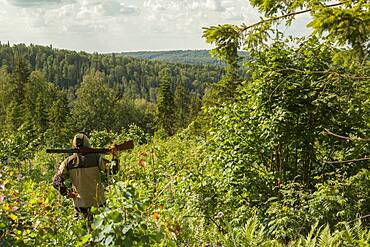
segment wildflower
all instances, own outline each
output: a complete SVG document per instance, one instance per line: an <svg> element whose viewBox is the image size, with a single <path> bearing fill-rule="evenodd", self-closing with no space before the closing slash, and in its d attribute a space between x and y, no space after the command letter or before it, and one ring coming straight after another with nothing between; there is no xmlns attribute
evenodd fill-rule
<svg viewBox="0 0 370 247"><path fill-rule="evenodd" d="M153 216L153 218L156 222L159 218L159 213L158 212L154 212L152 218Z"/></svg>

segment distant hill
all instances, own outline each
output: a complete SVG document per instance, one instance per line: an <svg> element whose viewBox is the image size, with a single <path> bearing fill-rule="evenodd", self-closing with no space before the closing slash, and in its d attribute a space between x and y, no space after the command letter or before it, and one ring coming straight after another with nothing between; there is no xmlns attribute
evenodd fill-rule
<svg viewBox="0 0 370 247"><path fill-rule="evenodd" d="M209 54L209 50L174 50L170 51L149 51L129 52L125 52L121 53L122 55L137 58L166 61L168 62L175 63L191 64L200 65L213 65L224 66L224 62L219 60L215 57L213 57Z"/></svg>

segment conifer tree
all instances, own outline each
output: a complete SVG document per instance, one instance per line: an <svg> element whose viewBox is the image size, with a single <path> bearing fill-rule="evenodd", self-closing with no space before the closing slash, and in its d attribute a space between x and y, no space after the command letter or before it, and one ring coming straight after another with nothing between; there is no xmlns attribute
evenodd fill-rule
<svg viewBox="0 0 370 247"><path fill-rule="evenodd" d="M20 105L21 104L24 103L22 102L24 98L24 90L26 85L28 81L28 78L30 74L30 70L28 61L23 57L19 55L15 57L15 62L13 74L14 78L15 87L15 93L16 99Z"/></svg>
<svg viewBox="0 0 370 247"><path fill-rule="evenodd" d="M13 99L13 93L15 89L13 88L15 87L12 79L10 74L7 71L5 67L1 69L0 70L0 123L2 126L5 120L7 107Z"/></svg>
<svg viewBox="0 0 370 247"><path fill-rule="evenodd" d="M67 136L67 132L65 127L67 124L67 117L69 116L68 101L64 94L59 94L61 95L57 95L57 98L53 103L48 112L47 118L48 126L48 137L50 137L46 139L50 141L53 146L57 140L59 140L64 139L61 137Z"/></svg>
<svg viewBox="0 0 370 247"><path fill-rule="evenodd" d="M189 111L189 115L190 121L192 121L196 119L198 115L201 110L202 106L202 101L200 96L196 94L192 94L190 98L191 99L190 104Z"/></svg>
<svg viewBox="0 0 370 247"><path fill-rule="evenodd" d="M43 74L39 71L33 71L29 76L26 83L24 87L24 97L22 102L25 116L23 121L28 123L28 125L36 125L35 127L42 132L46 129L46 113L49 108L48 98L52 97L51 93L48 89L51 84L46 81Z"/></svg>
<svg viewBox="0 0 370 247"><path fill-rule="evenodd" d="M7 96L10 100L10 103L6 106L5 121L5 129L11 131L15 130L23 124L25 112L23 101L25 96L25 88L28 82L28 78L30 74L29 64L27 60L23 56L17 55L15 58L14 70L13 70L11 82L13 85L10 87L5 89L7 92ZM4 86L10 86L9 85Z"/></svg>
<svg viewBox="0 0 370 247"><path fill-rule="evenodd" d="M175 113L174 96L172 91L171 91L169 79L169 72L165 71L162 77L159 90L159 94L157 104L157 109L156 120L158 128L162 129L169 135L173 135L175 132Z"/></svg>
<svg viewBox="0 0 370 247"><path fill-rule="evenodd" d="M23 117L22 116L23 114L22 107L19 103L14 100L7 106L6 110L5 121L4 125L4 129L7 131L14 131L19 128L22 124Z"/></svg>
<svg viewBox="0 0 370 247"><path fill-rule="evenodd" d="M38 129L42 132L46 130L47 124L47 111L48 107L46 102L45 101L45 97L41 94L43 93L39 93L36 99L35 104L35 122L37 126Z"/></svg>
<svg viewBox="0 0 370 247"><path fill-rule="evenodd" d="M176 87L174 98L174 102L176 109L176 127L177 129L186 127L189 122L189 108L190 102L189 91L186 89L185 84L183 80L181 80Z"/></svg>

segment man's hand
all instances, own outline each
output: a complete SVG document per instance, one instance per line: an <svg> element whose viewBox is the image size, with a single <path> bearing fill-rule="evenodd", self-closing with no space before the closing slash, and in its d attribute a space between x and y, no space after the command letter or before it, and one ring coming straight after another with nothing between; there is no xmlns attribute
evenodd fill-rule
<svg viewBox="0 0 370 247"><path fill-rule="evenodd" d="M67 195L68 198L72 198L72 199L80 196L79 195L77 192L73 191L69 191Z"/></svg>
<svg viewBox="0 0 370 247"><path fill-rule="evenodd" d="M113 159L118 157L118 152L119 152L117 144L113 144L109 146L109 150L111 155L112 155Z"/></svg>

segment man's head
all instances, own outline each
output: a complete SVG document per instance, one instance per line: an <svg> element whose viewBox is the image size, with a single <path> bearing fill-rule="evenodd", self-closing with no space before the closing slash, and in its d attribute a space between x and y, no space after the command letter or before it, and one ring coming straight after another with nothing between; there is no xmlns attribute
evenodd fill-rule
<svg viewBox="0 0 370 247"><path fill-rule="evenodd" d="M90 147L89 139L88 138L85 134L81 133L79 133L75 135L73 139L72 147L74 148L85 147Z"/></svg>

